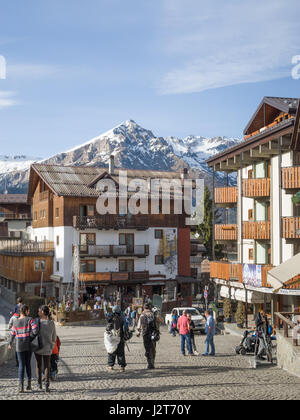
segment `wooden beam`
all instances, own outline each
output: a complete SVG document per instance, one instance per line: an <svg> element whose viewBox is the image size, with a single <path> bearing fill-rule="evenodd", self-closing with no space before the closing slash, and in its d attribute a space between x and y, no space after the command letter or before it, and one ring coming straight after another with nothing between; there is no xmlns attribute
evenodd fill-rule
<svg viewBox="0 0 300 420"><path fill-rule="evenodd" d="M255 149L251 149L250 152L250 157L253 158L257 158L261 159L268 158L271 156L268 154L264 154L260 152L260 150Z"/></svg>

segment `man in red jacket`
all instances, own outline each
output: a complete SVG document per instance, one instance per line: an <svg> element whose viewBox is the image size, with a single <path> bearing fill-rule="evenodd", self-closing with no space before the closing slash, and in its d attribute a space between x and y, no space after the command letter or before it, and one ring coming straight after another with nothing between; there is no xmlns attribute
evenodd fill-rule
<svg viewBox="0 0 300 420"><path fill-rule="evenodd" d="M178 320L177 324L177 328L181 337L181 352L185 357L185 341L187 344L187 346L189 354L193 356L193 354L190 336L190 325L189 320L187 316L187 312L188 311L184 310L182 315Z"/></svg>

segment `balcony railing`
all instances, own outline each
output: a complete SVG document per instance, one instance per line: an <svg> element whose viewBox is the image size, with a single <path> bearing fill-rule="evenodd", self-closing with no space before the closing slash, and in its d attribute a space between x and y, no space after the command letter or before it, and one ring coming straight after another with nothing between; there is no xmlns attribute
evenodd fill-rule
<svg viewBox="0 0 300 420"><path fill-rule="evenodd" d="M265 240L269 240L270 238L270 222L268 221L258 221L256 222L243 222L243 237L244 239Z"/></svg>
<svg viewBox="0 0 300 420"><path fill-rule="evenodd" d="M237 187L221 187L219 188L215 188L215 204L235 204L237 203L238 193Z"/></svg>
<svg viewBox="0 0 300 420"><path fill-rule="evenodd" d="M237 225L223 224L216 224L215 227L215 240L223 241L232 240L237 240Z"/></svg>
<svg viewBox="0 0 300 420"><path fill-rule="evenodd" d="M73 221L73 226L77 229L81 230L90 229L139 229L143 230L149 228L149 221L148 216L141 215L128 217L124 217L115 215L100 215L96 216L74 216Z"/></svg>
<svg viewBox="0 0 300 420"><path fill-rule="evenodd" d="M300 239L300 217L283 217L282 220L282 237L286 239Z"/></svg>
<svg viewBox="0 0 300 420"><path fill-rule="evenodd" d="M145 257L149 255L149 245L136 245L132 247L124 245L81 245L79 248L80 256L97 257L113 257L130 256Z"/></svg>
<svg viewBox="0 0 300 420"><path fill-rule="evenodd" d="M210 277L215 278L221 279L227 281L236 281L243 284L243 264L237 263L233 263L225 262L219 261L221 262L211 262L210 269ZM270 265L262 265L262 287L272 287L267 282L267 272L274 267Z"/></svg>
<svg viewBox="0 0 300 420"><path fill-rule="evenodd" d="M300 188L300 166L296 166L298 167L294 167L284 168L282 170L282 187L285 189L295 189Z"/></svg>
<svg viewBox="0 0 300 420"><path fill-rule="evenodd" d="M37 242L33 241L15 240L4 240L0 242L0 253L5 255L16 254L27 254L54 253L54 241L47 241Z"/></svg>
<svg viewBox="0 0 300 420"><path fill-rule="evenodd" d="M244 179L243 182L243 195L246 197L269 197L270 195L270 179L268 178L262 178L260 179Z"/></svg>
<svg viewBox="0 0 300 420"><path fill-rule="evenodd" d="M115 282L125 282L129 283L132 282L136 283L148 281L149 279L149 271L142 271L140 272L106 272L84 273L80 273L80 280L87 283L98 282L105 282L103 283L110 282L108 283Z"/></svg>
<svg viewBox="0 0 300 420"><path fill-rule="evenodd" d="M27 213L0 213L0 217L1 219L3 218L6 220L31 220L31 214Z"/></svg>

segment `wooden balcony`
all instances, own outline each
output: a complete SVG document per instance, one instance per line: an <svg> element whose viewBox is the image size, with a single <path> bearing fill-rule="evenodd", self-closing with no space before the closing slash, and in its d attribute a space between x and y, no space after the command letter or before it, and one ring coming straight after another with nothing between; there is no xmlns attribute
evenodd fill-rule
<svg viewBox="0 0 300 420"><path fill-rule="evenodd" d="M300 217L283 217L282 220L282 237L286 239L300 239Z"/></svg>
<svg viewBox="0 0 300 420"><path fill-rule="evenodd" d="M54 255L54 241L47 241L37 242L33 241L15 240L2 240L0 243L0 254L5 255L36 255L45 254Z"/></svg>
<svg viewBox="0 0 300 420"><path fill-rule="evenodd" d="M149 280L149 271L143 271L141 272L108 272L102 273L104 272L86 273L80 273L80 281L87 283L127 283L142 283Z"/></svg>
<svg viewBox="0 0 300 420"><path fill-rule="evenodd" d="M0 213L0 217L1 219L3 218L6 220L31 220L31 214L27 213Z"/></svg>
<svg viewBox="0 0 300 420"><path fill-rule="evenodd" d="M265 240L270 240L270 222L268 221L258 221L256 222L243 222L243 239Z"/></svg>
<svg viewBox="0 0 300 420"><path fill-rule="evenodd" d="M223 224L216 224L215 227L215 240L220 241L232 241L237 240L237 225Z"/></svg>
<svg viewBox="0 0 300 420"><path fill-rule="evenodd" d="M218 188L215 188L214 198L216 206L217 205L222 206L226 204L228 205L228 204L232 206L237 203L238 196L238 192L237 187L222 187Z"/></svg>
<svg viewBox="0 0 300 420"><path fill-rule="evenodd" d="M96 216L74 216L73 221L73 226L77 229L81 230L90 229L133 229L144 230L148 229L149 225L149 221L148 216L143 215L139 215L134 217L125 217L114 215L100 215Z"/></svg>
<svg viewBox="0 0 300 420"><path fill-rule="evenodd" d="M149 255L149 245L136 245L132 247L124 245L89 245L87 246L79 246L79 252L81 257L96 257L100 258L104 257L109 258L115 258L124 256L126 257L130 256L135 257L145 257Z"/></svg>
<svg viewBox="0 0 300 420"><path fill-rule="evenodd" d="M300 166L294 166L296 167L283 168L282 171L282 187L285 189L296 189L300 188Z"/></svg>
<svg viewBox="0 0 300 420"><path fill-rule="evenodd" d="M268 178L261 178L259 179L244 179L243 182L243 196L246 197L269 197L270 195L270 179Z"/></svg>
<svg viewBox="0 0 300 420"><path fill-rule="evenodd" d="M237 263L232 263L219 261L217 262L211 262L210 269L210 274L211 278L216 278L227 281L236 281L243 284L243 264ZM262 287L272 287L267 282L267 272L274 267L270 265L262 265Z"/></svg>

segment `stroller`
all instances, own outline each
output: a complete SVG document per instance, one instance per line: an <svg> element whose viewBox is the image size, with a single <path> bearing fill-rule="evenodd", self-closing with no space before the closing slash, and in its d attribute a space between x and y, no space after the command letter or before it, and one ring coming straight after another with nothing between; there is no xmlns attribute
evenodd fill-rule
<svg viewBox="0 0 300 420"><path fill-rule="evenodd" d="M246 330L243 335L243 337L239 345L235 348L236 354L240 354L244 356L248 353L253 353L255 352L256 342L256 337L254 329L250 331Z"/></svg>

